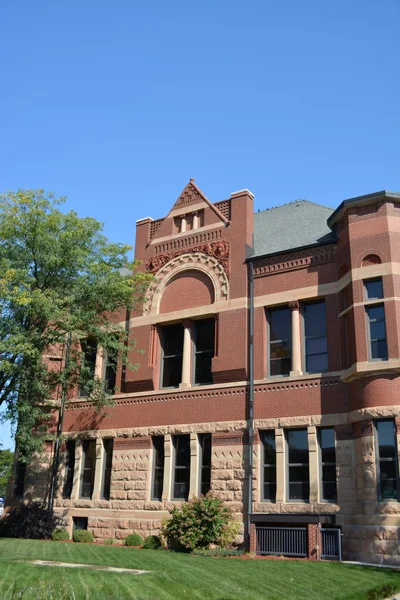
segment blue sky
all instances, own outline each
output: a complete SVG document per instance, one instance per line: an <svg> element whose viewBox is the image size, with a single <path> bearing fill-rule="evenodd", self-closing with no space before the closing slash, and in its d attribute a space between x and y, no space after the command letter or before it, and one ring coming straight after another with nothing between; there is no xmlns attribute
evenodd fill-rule
<svg viewBox="0 0 400 600"><path fill-rule="evenodd" d="M246 187L255 194L255 210L303 198L334 207L346 198L384 189L400 191L400 80L399 76L400 42L400 4L397 0L273 1L267 0L138 1L70 0L66 2L18 0L1 3L0 12L0 190L40 187L68 197L67 207L105 222L105 233L114 241L133 243L135 221L145 216L160 217L167 212L191 176L212 202L229 197L231 192ZM0 426L0 441L9 447L8 428Z"/></svg>

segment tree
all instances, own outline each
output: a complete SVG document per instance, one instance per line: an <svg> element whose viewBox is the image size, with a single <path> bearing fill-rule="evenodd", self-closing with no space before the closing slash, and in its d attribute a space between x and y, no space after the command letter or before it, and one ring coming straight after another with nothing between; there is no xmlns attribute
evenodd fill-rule
<svg viewBox="0 0 400 600"><path fill-rule="evenodd" d="M55 401L59 402L62 392L70 398L79 387L99 409L109 401L110 396L104 385L85 362L84 340L96 340L105 356L113 356L121 364L133 369L137 366L129 362L128 353L135 346L127 330L119 324L142 303L149 276L136 270L137 265L129 262L127 254L130 249L127 245L111 243L102 233L102 224L93 218L81 218L73 211L63 213L58 207L66 200L40 190L21 190L0 196L0 405L16 426L16 440L18 459L27 462L32 454L40 449L50 421L54 420ZM55 354L59 360L50 360Z"/></svg>
<svg viewBox="0 0 400 600"><path fill-rule="evenodd" d="M0 443L0 497L5 497L6 493L7 484L9 479L11 475L14 453L7 449L2 449Z"/></svg>

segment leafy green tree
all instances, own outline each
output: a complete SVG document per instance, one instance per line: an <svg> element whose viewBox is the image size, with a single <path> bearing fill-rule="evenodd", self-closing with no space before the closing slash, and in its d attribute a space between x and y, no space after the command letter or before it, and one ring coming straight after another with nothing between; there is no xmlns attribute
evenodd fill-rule
<svg viewBox="0 0 400 600"><path fill-rule="evenodd" d="M7 449L2 449L0 443L0 497L5 497L6 493L7 484L9 479L11 475L14 453Z"/></svg>
<svg viewBox="0 0 400 600"><path fill-rule="evenodd" d="M118 359L119 364L133 368L137 366L129 362L128 355L134 344L127 330L119 324L142 303L144 292L148 284L148 275L136 271L137 265L128 261L129 246L110 242L102 233L102 224L93 218L80 218L75 211L62 212L59 207L66 200L40 190L21 190L0 196L0 405L6 418L12 420L16 426L16 441L19 459L26 462L33 453L41 449L44 435L54 414L55 401L59 400L62 393L71 398L79 386L99 409L109 402L110 395L104 385L85 362L80 340L96 340L104 354ZM55 355L62 356L62 360L51 359Z"/></svg>

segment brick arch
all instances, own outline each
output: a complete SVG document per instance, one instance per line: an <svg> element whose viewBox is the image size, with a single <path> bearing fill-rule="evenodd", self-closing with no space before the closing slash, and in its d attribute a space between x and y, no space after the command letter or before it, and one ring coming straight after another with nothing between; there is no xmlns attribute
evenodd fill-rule
<svg viewBox="0 0 400 600"><path fill-rule="evenodd" d="M144 315L155 314L160 314L160 307L163 294L166 287L178 274L190 271L199 271L206 275L211 280L213 291L213 301L216 302L229 299L229 281L225 269L217 259L201 252L194 253L189 253L174 257L159 269L149 287L146 294L144 309Z"/></svg>
<svg viewBox="0 0 400 600"><path fill-rule="evenodd" d="M377 264L381 264L381 258L376 254L369 254L362 259L361 266L363 267L372 265Z"/></svg>
<svg viewBox="0 0 400 600"><path fill-rule="evenodd" d="M159 310L160 314L179 311L200 306L206 306L214 303L215 296L213 283L210 277L203 271L196 269L185 270L178 273L168 281L165 287L160 301Z"/></svg>

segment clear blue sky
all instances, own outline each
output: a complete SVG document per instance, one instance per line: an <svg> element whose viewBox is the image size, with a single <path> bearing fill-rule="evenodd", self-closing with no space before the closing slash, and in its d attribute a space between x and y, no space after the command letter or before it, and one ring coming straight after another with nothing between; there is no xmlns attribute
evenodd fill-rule
<svg viewBox="0 0 400 600"><path fill-rule="evenodd" d="M105 222L105 233L115 241L133 243L135 221L143 216L163 217L191 176L212 201L224 199L233 191L246 187L254 193L256 210L303 198L335 207L345 198L385 189L400 191L400 36L400 3L396 0L334 0L274 0L168 0L70 1L19 0L3 2L0 8L0 190L40 187L68 197L68 206ZM0 429L0 440L9 445L7 428Z"/></svg>

